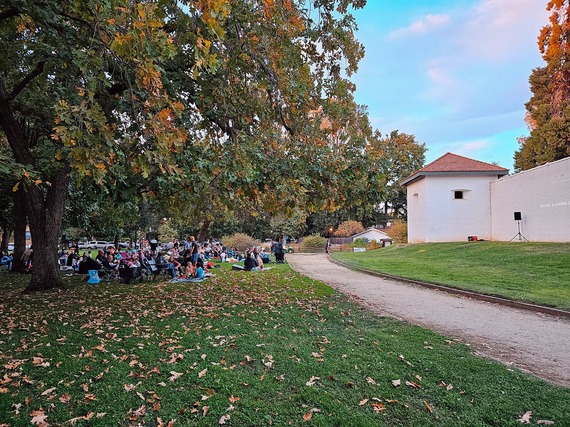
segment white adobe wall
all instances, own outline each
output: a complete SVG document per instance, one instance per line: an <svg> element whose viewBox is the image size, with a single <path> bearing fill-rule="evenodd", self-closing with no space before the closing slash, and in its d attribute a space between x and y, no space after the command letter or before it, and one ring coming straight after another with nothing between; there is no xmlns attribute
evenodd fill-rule
<svg viewBox="0 0 570 427"><path fill-rule="evenodd" d="M408 230L408 243L421 243L425 242L425 233L426 223L425 219L426 215L425 209L426 209L425 179L421 179L412 183L407 186L407 196L408 218L407 226Z"/></svg>
<svg viewBox="0 0 570 427"><path fill-rule="evenodd" d="M491 183L492 239L499 241L508 241L517 234L517 224L514 218L514 212L521 212L522 216L521 227L521 234L530 241L570 242L570 157L510 176Z"/></svg>
<svg viewBox="0 0 570 427"><path fill-rule="evenodd" d="M419 219L425 224L424 234L425 242L438 242L467 241L468 236L476 236L480 239L491 239L490 185L491 181L498 179L494 176L429 176L424 179L426 200L424 217ZM463 191L463 199L454 199L454 191Z"/></svg>

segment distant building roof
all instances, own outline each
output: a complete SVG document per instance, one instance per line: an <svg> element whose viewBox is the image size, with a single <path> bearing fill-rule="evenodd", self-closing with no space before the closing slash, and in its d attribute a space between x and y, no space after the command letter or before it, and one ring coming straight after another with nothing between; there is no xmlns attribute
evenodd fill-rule
<svg viewBox="0 0 570 427"><path fill-rule="evenodd" d="M427 176L471 175L496 175L503 176L508 174L509 170L500 166L479 161L451 153L447 153L401 181L401 185L406 186L412 182Z"/></svg>

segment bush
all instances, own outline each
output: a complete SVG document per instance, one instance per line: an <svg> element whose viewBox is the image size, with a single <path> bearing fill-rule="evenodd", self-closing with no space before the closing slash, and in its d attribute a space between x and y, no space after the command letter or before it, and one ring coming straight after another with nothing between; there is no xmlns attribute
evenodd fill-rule
<svg viewBox="0 0 570 427"><path fill-rule="evenodd" d="M315 251L320 252L324 252L327 240L327 239L319 235L312 235L304 237L299 249L304 252L311 252Z"/></svg>
<svg viewBox="0 0 570 427"><path fill-rule="evenodd" d="M239 251L243 251L247 249L251 248L257 244L255 239L243 233L237 233L230 236L226 236L222 238L222 242L227 248L236 247Z"/></svg>
<svg viewBox="0 0 570 427"><path fill-rule="evenodd" d="M401 220L397 220L393 222L391 228L386 232L395 242L400 243L407 243L407 223Z"/></svg>
<svg viewBox="0 0 570 427"><path fill-rule="evenodd" d="M371 240L366 246L366 249L369 250L374 250L382 247L382 245L375 240Z"/></svg>
<svg viewBox="0 0 570 427"><path fill-rule="evenodd" d="M368 247L366 246L370 243L370 239L366 238L357 238L359 239L355 239L350 245L350 247L354 248L359 247L357 248Z"/></svg>

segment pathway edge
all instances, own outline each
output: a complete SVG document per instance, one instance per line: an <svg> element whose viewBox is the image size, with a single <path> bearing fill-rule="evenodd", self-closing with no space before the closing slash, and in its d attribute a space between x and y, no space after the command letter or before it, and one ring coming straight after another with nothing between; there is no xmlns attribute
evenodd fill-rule
<svg viewBox="0 0 570 427"><path fill-rule="evenodd" d="M366 274L387 279L431 289L437 290L448 293L467 297L472 299L489 302L519 309L536 312L549 315L556 317L562 317L570 319L570 311L522 302L494 296L474 292L432 283L415 280L373 271L345 263L334 259L328 255L329 261L346 268Z"/></svg>

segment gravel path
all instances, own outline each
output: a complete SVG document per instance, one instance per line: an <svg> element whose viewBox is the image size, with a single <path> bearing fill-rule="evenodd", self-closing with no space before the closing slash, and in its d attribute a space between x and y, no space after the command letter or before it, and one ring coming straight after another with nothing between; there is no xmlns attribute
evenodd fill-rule
<svg viewBox="0 0 570 427"><path fill-rule="evenodd" d="M323 254L288 254L286 259L293 269L304 275L327 283L337 290L352 297L379 315L394 317L439 332L467 343L479 354L496 359L509 366L514 366L557 384L570 387L570 319L558 318L448 294L438 291L422 288L353 271L333 263Z"/></svg>

